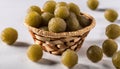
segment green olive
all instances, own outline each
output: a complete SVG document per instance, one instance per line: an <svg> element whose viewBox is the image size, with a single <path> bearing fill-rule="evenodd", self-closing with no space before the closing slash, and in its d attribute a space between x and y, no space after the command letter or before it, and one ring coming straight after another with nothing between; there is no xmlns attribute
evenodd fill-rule
<svg viewBox="0 0 120 69"><path fill-rule="evenodd" d="M118 14L115 10L111 9L107 9L104 14L104 16L108 21L113 22L118 18Z"/></svg>
<svg viewBox="0 0 120 69"><path fill-rule="evenodd" d="M25 19L25 23L33 27L37 27L36 28L40 27L40 26L42 23L42 19L40 15L36 12L32 11L34 12L31 12L27 15Z"/></svg>
<svg viewBox="0 0 120 69"><path fill-rule="evenodd" d="M95 63L100 61L101 60L103 56L103 52L101 48L95 45L93 45L89 47L87 51L87 55L88 59Z"/></svg>
<svg viewBox="0 0 120 69"><path fill-rule="evenodd" d="M42 57L43 53L42 48L40 45L34 44L30 46L27 51L27 55L30 60L35 62L39 61Z"/></svg>
<svg viewBox="0 0 120 69"><path fill-rule="evenodd" d="M119 51L115 53L112 58L112 61L113 65L117 68L115 69L120 69L120 51Z"/></svg>
<svg viewBox="0 0 120 69"><path fill-rule="evenodd" d="M108 39L104 41L102 46L103 52L104 52L106 56L111 57L112 57L115 52L116 52L118 47L117 43L113 40L112 39Z"/></svg>
<svg viewBox="0 0 120 69"><path fill-rule="evenodd" d="M61 61L64 65L70 68L74 66L78 63L78 55L73 51L69 49L67 50L62 54Z"/></svg>
<svg viewBox="0 0 120 69"><path fill-rule="evenodd" d="M18 37L18 33L14 28L8 27L9 28L5 28L1 33L1 40L6 43L6 44L11 45L16 41Z"/></svg>
<svg viewBox="0 0 120 69"><path fill-rule="evenodd" d="M99 4L99 1L97 0L88 0L87 2L87 6L92 10L96 10Z"/></svg>
<svg viewBox="0 0 120 69"><path fill-rule="evenodd" d="M115 39L119 37L120 35L120 26L116 24L111 24L106 27L106 31L105 34L106 34L108 38L113 39Z"/></svg>
<svg viewBox="0 0 120 69"><path fill-rule="evenodd" d="M46 12L54 13L55 8L56 4L56 2L51 0L52 1L48 1L44 4L43 9L43 11Z"/></svg>
<svg viewBox="0 0 120 69"><path fill-rule="evenodd" d="M28 13L32 12L33 11L37 12L38 13L41 15L42 12L41 11L40 7L34 5L32 6L28 9Z"/></svg>

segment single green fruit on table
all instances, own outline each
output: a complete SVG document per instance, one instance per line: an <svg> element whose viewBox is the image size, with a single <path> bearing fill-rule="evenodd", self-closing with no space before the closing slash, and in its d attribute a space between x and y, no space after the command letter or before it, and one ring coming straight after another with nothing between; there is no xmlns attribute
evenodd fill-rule
<svg viewBox="0 0 120 69"><path fill-rule="evenodd" d="M64 65L70 68L74 66L78 63L78 55L73 51L69 49L67 50L62 54L61 61Z"/></svg>
<svg viewBox="0 0 120 69"><path fill-rule="evenodd" d="M27 51L27 55L30 60L36 62L40 60L42 58L43 54L42 47L40 45L34 44L30 46Z"/></svg>
<svg viewBox="0 0 120 69"><path fill-rule="evenodd" d="M112 39L108 39L104 41L102 45L102 48L105 55L109 57L112 57L115 52L117 51L118 47L117 43L113 40Z"/></svg>
<svg viewBox="0 0 120 69"><path fill-rule="evenodd" d="M97 0L88 0L87 2L87 6L92 10L96 10L99 4L99 1Z"/></svg>
<svg viewBox="0 0 120 69"><path fill-rule="evenodd" d="M115 10L111 9L107 9L104 14L104 16L108 21L113 22L118 18L118 14Z"/></svg>
<svg viewBox="0 0 120 69"><path fill-rule="evenodd" d="M119 51L115 53L112 58L112 61L113 65L117 68L115 69L120 69L120 51Z"/></svg>
<svg viewBox="0 0 120 69"><path fill-rule="evenodd" d="M120 35L120 26L116 24L111 24L106 27L106 32L105 33L107 37L111 39L115 39L119 37Z"/></svg>
<svg viewBox="0 0 120 69"><path fill-rule="evenodd" d="M8 27L9 28L5 28L1 33L1 40L6 43L6 44L11 45L16 41L18 37L18 33L14 28Z"/></svg>
<svg viewBox="0 0 120 69"><path fill-rule="evenodd" d="M93 45L89 47L86 54L87 54L88 59L95 63L100 61L101 60L103 56L103 52L101 48L95 45Z"/></svg>

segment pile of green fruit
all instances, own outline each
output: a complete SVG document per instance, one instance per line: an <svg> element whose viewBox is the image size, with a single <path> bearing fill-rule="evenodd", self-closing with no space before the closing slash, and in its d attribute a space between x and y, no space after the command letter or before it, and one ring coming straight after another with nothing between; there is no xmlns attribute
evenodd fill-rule
<svg viewBox="0 0 120 69"><path fill-rule="evenodd" d="M72 3L60 2L56 3L55 1L47 1L44 5L42 9L40 7L36 6L32 6L28 9L28 13L25 19L25 23L30 26L41 29L42 30L53 32L55 33L66 32L76 31L81 29L89 25L90 25L91 21L83 15L79 14L81 13L79 8L76 4ZM41 11L42 10L44 11Z"/></svg>

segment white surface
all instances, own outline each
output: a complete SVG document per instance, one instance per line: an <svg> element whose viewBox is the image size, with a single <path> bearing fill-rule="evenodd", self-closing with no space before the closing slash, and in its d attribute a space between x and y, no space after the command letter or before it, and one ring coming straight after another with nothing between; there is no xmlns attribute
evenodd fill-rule
<svg viewBox="0 0 120 69"><path fill-rule="evenodd" d="M41 62L36 63L29 61L26 55L26 51L28 47L29 44L33 44L33 41L27 29L23 24L24 22L24 18L26 14L26 10L32 5L37 5L41 7L42 7L44 3L47 0L0 0L0 33L4 28L8 27L12 27L16 29L17 29L18 33L19 33L19 37L16 43L14 44L18 46L9 46L5 44L0 41L0 69L42 69L68 69L60 63L60 56L56 56L48 54L49 53L44 53L43 59L44 58ZM101 46L103 41L107 38L104 33L105 33L105 27L110 24L109 22L104 19L104 13L100 11L91 11L86 5L86 0L57 0L55 1L60 1L73 2L80 6L82 12L85 12L93 16L96 20L96 27L92 30L91 31L87 37L86 40L83 45L81 49L78 53L79 57L79 63L72 69L114 69L114 68L111 62L111 59L104 56L104 59L98 63L95 64L88 60L86 56L86 48L87 50L90 45L96 44L100 46ZM108 8L112 8L119 12L120 12L120 4L119 6L120 0L100 0L100 3L99 8L103 8L101 9ZM120 38L119 38L115 40L118 42L120 48ZM118 18L119 22L118 21L115 23L120 24L120 18Z"/></svg>

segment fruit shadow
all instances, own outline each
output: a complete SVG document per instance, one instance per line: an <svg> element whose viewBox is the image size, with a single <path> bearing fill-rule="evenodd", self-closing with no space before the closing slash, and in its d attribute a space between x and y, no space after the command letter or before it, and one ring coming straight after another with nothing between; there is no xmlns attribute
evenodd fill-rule
<svg viewBox="0 0 120 69"><path fill-rule="evenodd" d="M31 45L31 44L26 42L18 41L19 42L15 42L13 45L13 46L18 47L27 47Z"/></svg>
<svg viewBox="0 0 120 69"><path fill-rule="evenodd" d="M38 64L49 65L55 65L59 63L59 62L52 60L44 58L41 59L41 60L37 62Z"/></svg>
<svg viewBox="0 0 120 69"><path fill-rule="evenodd" d="M120 19L118 20L117 20L114 22L120 24Z"/></svg>
<svg viewBox="0 0 120 69"><path fill-rule="evenodd" d="M103 12L109 8L99 8L94 11Z"/></svg>
<svg viewBox="0 0 120 69"><path fill-rule="evenodd" d="M82 46L78 52L77 52L79 56L83 56L82 57L86 56L86 52L88 48L92 45L96 45L100 47L101 47L104 40L105 39L100 39L102 40L85 40Z"/></svg>

